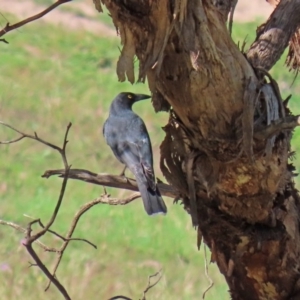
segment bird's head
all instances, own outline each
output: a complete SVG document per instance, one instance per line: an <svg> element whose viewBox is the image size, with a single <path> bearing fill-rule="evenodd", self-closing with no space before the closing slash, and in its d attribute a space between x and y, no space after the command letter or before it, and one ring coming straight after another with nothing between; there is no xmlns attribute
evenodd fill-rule
<svg viewBox="0 0 300 300"><path fill-rule="evenodd" d="M123 92L118 95L117 96L113 101L111 105L110 111L113 113L121 112L125 110L129 109L131 110L133 104L138 101L151 98L151 96L142 94L136 94L127 92Z"/></svg>
<svg viewBox="0 0 300 300"><path fill-rule="evenodd" d="M117 97L118 98L125 102L130 103L132 104L141 100L147 99L151 98L151 96L142 94L137 94L126 92L122 92L124 93L120 93Z"/></svg>

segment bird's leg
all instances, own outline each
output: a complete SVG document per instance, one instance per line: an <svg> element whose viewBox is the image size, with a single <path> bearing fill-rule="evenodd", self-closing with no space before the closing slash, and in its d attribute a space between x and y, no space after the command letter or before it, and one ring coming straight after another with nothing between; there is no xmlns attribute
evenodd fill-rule
<svg viewBox="0 0 300 300"><path fill-rule="evenodd" d="M126 164L125 166L120 175L120 176L124 177L125 181L128 183L129 182L127 176L126 178L125 172L127 168Z"/></svg>
<svg viewBox="0 0 300 300"><path fill-rule="evenodd" d="M126 164L119 176L126 177L125 172L127 167Z"/></svg>

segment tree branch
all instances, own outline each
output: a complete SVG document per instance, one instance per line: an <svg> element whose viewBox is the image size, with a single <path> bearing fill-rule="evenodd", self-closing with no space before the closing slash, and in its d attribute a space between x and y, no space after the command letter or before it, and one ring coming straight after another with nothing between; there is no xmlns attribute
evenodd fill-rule
<svg viewBox="0 0 300 300"><path fill-rule="evenodd" d="M143 292L143 297L139 300L146 300L146 293L152 288L161 280L162 276L162 270L159 270L159 271L152 275L148 276L148 282L147 286ZM116 300L120 299L125 300L131 300L133 299L122 295L118 295L108 299L109 300ZM155 277L157 276L159 276L158 277L155 282L151 284L151 279Z"/></svg>
<svg viewBox="0 0 300 300"><path fill-rule="evenodd" d="M71 0L59 0L53 4L46 9L39 13L33 16L19 22L15 24L11 25L8 22L6 25L0 32L0 37L4 35L10 31L14 30L25 25L26 24L36 20L43 17L43 16L47 14L54 9L62 4L73 1ZM2 41L6 43L9 43L4 39L0 39L0 41Z"/></svg>
<svg viewBox="0 0 300 300"><path fill-rule="evenodd" d="M296 0L292 1L288 0L281 0L265 25L262 25L258 30L257 38L248 51L247 57L253 67L261 67L267 70L271 69L273 65L277 62L283 53L293 35L296 31L300 23L300 0Z"/></svg>
<svg viewBox="0 0 300 300"><path fill-rule="evenodd" d="M29 138L35 140L52 148L59 152L63 161L65 169L64 168L65 173L61 188L59 197L56 204L55 208L50 219L46 225L34 235L32 235L32 226L37 223L42 224L39 219L34 220L28 223L26 231L26 236L22 243L30 255L34 260L36 264L56 287L65 298L66 299L71 299L63 285L62 285L54 275L52 275L36 253L32 246L32 244L49 231L55 220L62 203L68 179L68 174L70 167L68 164L66 154L66 147L68 142L67 137L72 124L69 123L66 130L63 142L63 146L61 148L42 139L38 137L36 132L32 135L24 133L5 123L0 121L0 124L13 130L21 135L20 137L12 141L0 142L0 144L4 144L13 143L18 141L24 138ZM15 227L10 224L7 224L13 227ZM21 229L19 228L15 226L16 229Z"/></svg>
<svg viewBox="0 0 300 300"><path fill-rule="evenodd" d="M68 178L73 179L84 181L90 183L104 186L117 188L130 190L135 191L139 191L135 180L126 177L102 173L94 173L88 170L80 169L71 169L69 171ZM157 185L162 195L167 197L176 198L179 196L179 192L173 187L167 184L159 182ZM41 177L48 178L51 176L57 175L60 177L64 177L65 173L65 169L59 169L55 170L47 170Z"/></svg>
<svg viewBox="0 0 300 300"><path fill-rule="evenodd" d="M36 263L36 264L51 281L57 288L65 298L65 299L70 300L72 300L71 299L63 285L53 276L51 274L47 268L40 259L32 247L32 242L29 241L31 240L26 240L28 241L24 241L23 244L30 255L34 260ZM30 228L28 232L30 232L31 229Z"/></svg>
<svg viewBox="0 0 300 300"><path fill-rule="evenodd" d="M54 231L50 229L48 229L48 232L54 235L59 238L65 242L68 241L68 242L71 241L81 241L86 243L90 245L96 249L97 249L97 246L88 240L83 238L66 238ZM45 228L45 227L41 221L40 218L38 221L39 225L43 228ZM59 252L59 250L55 251L58 252Z"/></svg>
<svg viewBox="0 0 300 300"><path fill-rule="evenodd" d="M16 224L12 222L1 220L0 219L0 224L3 225L5 225L11 227L20 232L25 233L27 232L27 229L22 227L21 226ZM36 242L44 251L51 252L58 252L58 250L54 248L51 248L47 246L38 240L36 240Z"/></svg>
<svg viewBox="0 0 300 300"><path fill-rule="evenodd" d="M82 206L79 210L75 215L73 219L69 230L66 236L66 238L63 244L59 250L58 251L58 256L53 269L52 275L55 276L56 272L61 261L65 250L67 247L75 230L81 216L91 208L96 205L102 203L102 204L117 205L125 205L140 197L140 193L134 193L128 197L124 199L121 199L111 198L106 194L89 202ZM49 281L47 286L45 290L48 290L51 284L51 281Z"/></svg>

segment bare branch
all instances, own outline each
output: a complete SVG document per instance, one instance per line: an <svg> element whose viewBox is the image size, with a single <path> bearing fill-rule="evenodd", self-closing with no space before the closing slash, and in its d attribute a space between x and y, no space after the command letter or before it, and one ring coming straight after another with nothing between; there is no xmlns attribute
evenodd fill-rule
<svg viewBox="0 0 300 300"><path fill-rule="evenodd" d="M24 138L26 137L23 135L21 136L20 137L13 140L7 141L1 141L0 144L11 144L19 141L23 139Z"/></svg>
<svg viewBox="0 0 300 300"><path fill-rule="evenodd" d="M53 213L49 221L43 229L39 232L33 236L29 237L32 242L34 241L47 232L54 222L55 220L61 205L64 195L68 179L68 174L71 166L68 166L67 161L66 155L65 150L66 152L67 139L68 133L72 124L70 122L69 124L66 131L62 148L57 147L57 146L50 144L49 143L38 138L37 134L35 132L35 137L34 139L55 149L59 151L62 157L65 167L65 174L64 178L60 192L59 198Z"/></svg>
<svg viewBox="0 0 300 300"><path fill-rule="evenodd" d="M132 298L129 298L125 296L119 295L118 296L114 296L114 297L107 299L110 300L116 300L120 299L127 300L132 300Z"/></svg>
<svg viewBox="0 0 300 300"><path fill-rule="evenodd" d="M88 170L80 169L71 169L69 172L69 178L84 181L90 183L104 186L130 190L135 191L139 191L135 180L122 176L112 175L104 173L94 173ZM161 183L159 182L157 185L162 195L168 197L175 198L179 196L178 191L173 187L167 184ZM41 177L48 178L54 175L59 175L59 177L63 177L66 172L62 169L55 170L47 170Z"/></svg>
<svg viewBox="0 0 300 300"><path fill-rule="evenodd" d="M148 279L148 284L146 288L143 293L143 296L141 300L146 300L146 293L160 281L162 277L162 270L160 270L154 274L149 276ZM155 277L158 276L158 278L152 285L151 282L151 278Z"/></svg>
<svg viewBox="0 0 300 300"><path fill-rule="evenodd" d="M64 164L65 170L64 168L65 173L61 188L59 197L57 201L56 205L51 217L45 227L40 220L41 219L36 219L28 223L27 228L25 231L26 236L22 243L30 255L34 260L36 264L56 287L65 298L66 299L71 299L66 290L57 279L54 275L51 274L47 268L40 259L31 245L47 232L49 231L55 220L61 205L64 195L68 179L68 174L70 167L67 162L66 151L67 140L68 134L72 124L70 122L68 125L65 134L62 148L48 142L38 137L37 133L35 131L34 135L26 134L5 123L0 121L0 124L13 130L21 135L20 137L5 144L15 142L16 142L24 138L29 138L35 140L52 148L59 152L62 158ZM39 231L36 234L32 235L32 226L38 222L43 228ZM20 226L13 224L6 224L18 230L24 231ZM4 144L2 141L0 144ZM49 249L45 249L46 251Z"/></svg>
<svg viewBox="0 0 300 300"><path fill-rule="evenodd" d="M88 240L87 239L79 238L66 238L54 231L50 229L48 229L48 232L56 236L64 241L81 241L86 243L90 245L96 249L97 249L97 246ZM42 228L46 228L45 227L39 218L39 223ZM60 252L59 250L55 252Z"/></svg>
<svg viewBox="0 0 300 300"><path fill-rule="evenodd" d="M54 9L62 4L73 1L71 0L59 0L53 4L46 9L39 13L33 16L19 22L15 24L11 25L8 22L6 25L0 32L0 37L4 35L10 31L14 30L25 25L26 24L36 20L43 17L43 16L47 14ZM0 41L2 41L6 43L9 43L4 39L0 39Z"/></svg>
<svg viewBox="0 0 300 300"><path fill-rule="evenodd" d="M18 133L22 136L12 141L5 141L1 142L0 140L0 144L8 144L20 141L21 139L26 138L32 139L37 141L56 150L61 154L62 154L64 148L61 148L40 138L38 136L35 132L34 135L27 134L22 132L8 124L4 123L5 122L0 121L0 124L8 128L9 128ZM68 132L70 128L72 125L73 124L69 123L66 134L68 134ZM66 142L67 144L67 141Z"/></svg>
<svg viewBox="0 0 300 300"><path fill-rule="evenodd" d="M102 203L102 204L117 205L125 205L133 201L139 197L140 197L140 193L134 193L128 197L124 199L121 199L111 198L106 194L89 202L82 206L78 212L75 215L72 222L69 230L66 236L65 242L63 244L59 250L59 254L58 256L52 272L52 273L54 277L57 270L63 256L64 252L68 245L75 230L81 216L91 208L96 205ZM45 290L48 290L51 284L50 280Z"/></svg>
<svg viewBox="0 0 300 300"><path fill-rule="evenodd" d="M26 248L26 249L31 256L33 258L37 265L49 279L57 288L67 300L71 300L71 299L63 285L53 276L52 275L47 268L40 259L32 247L32 242L28 241L24 241L23 244Z"/></svg>
<svg viewBox="0 0 300 300"><path fill-rule="evenodd" d="M48 231L54 222L60 208L64 195L68 179L68 174L70 167L67 163L66 152L67 138L71 123L67 127L63 143L63 147L60 148L43 140L38 137L37 132L32 136L21 132L1 122L1 124L5 125L10 128L18 132L22 135L26 137L31 138L57 150L60 153L65 166L65 174L61 188L59 197L56 206L52 215L45 227L34 235L31 235L32 229L32 225L36 223L42 224L39 219L33 221L28 224L26 236L25 241L24 239L23 244L28 252L34 260L38 266L48 278L57 288L63 296L67 299L71 299L63 285L58 281L56 277L52 275L48 269L42 262L34 250L32 246L33 242L34 242Z"/></svg>
<svg viewBox="0 0 300 300"><path fill-rule="evenodd" d="M288 1L290 0L281 0L265 25L263 25L259 28L256 40L250 48L247 54L247 58L254 67L261 67L269 71L278 60L288 45L293 35L296 31L300 23L300 0Z"/></svg>
<svg viewBox="0 0 300 300"><path fill-rule="evenodd" d="M20 232L25 233L27 232L27 229L24 228L19 225L16 224L12 222L1 220L0 219L0 224L3 225L5 225L11 227ZM50 252L58 252L58 250L54 248L51 248L42 243L41 241L37 240L36 239L36 243L45 251Z"/></svg>
<svg viewBox="0 0 300 300"><path fill-rule="evenodd" d="M148 276L148 283L146 288L143 293L143 297L139 300L146 300L146 293L160 281L162 277L162 270L159 270L159 271L152 275ZM132 300L132 299L122 295L118 295L108 299L109 300L116 300L120 299L127 300ZM151 285L151 279L154 277L158 276L159 275L158 279L153 283Z"/></svg>

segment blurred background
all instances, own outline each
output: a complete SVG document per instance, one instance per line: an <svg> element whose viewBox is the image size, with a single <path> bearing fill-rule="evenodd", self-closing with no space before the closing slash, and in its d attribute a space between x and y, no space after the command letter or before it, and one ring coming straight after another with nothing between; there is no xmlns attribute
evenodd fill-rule
<svg viewBox="0 0 300 300"><path fill-rule="evenodd" d="M0 43L0 119L26 133L37 132L41 138L61 146L67 123L72 122L67 153L69 162L73 168L84 168L95 172L120 173L123 168L114 157L102 138L102 128L111 101L120 91L129 91L137 93L150 93L146 84L119 83L115 71L121 45L112 22L106 11L101 15L96 11L91 0L78 0L65 4L42 19L9 33L5 37L10 45ZM149 276L163 269L163 279L148 294L147 299L199 299L210 283L205 274L205 262L203 244L198 252L196 245L196 231L192 228L190 218L180 205L173 205L173 199L165 199L169 210L167 217L147 218L140 199L120 208L100 204L84 214L73 237L86 238L98 246L97 250L82 242L72 242L65 253L57 275L73 299L104 299L122 294L137 300L141 297ZM55 178L44 179L40 177L45 170L63 168L60 154L32 140L25 139L17 143L0 147L0 218L25 226L30 220L26 215L35 218L41 218L45 223L51 215L60 191L61 179ZM37 268L28 266L31 259L21 244L23 235L9 227L0 226L0 299L58 299L59 294L53 286L45 294L46 278ZM233 37L235 42L241 45L246 38L246 49L255 38L255 29L269 17L272 8L262 0L241 0L236 10ZM53 229L65 235L74 215L83 204L103 194L103 187L70 180L59 215ZM164 137L163 126L167 123L168 113L155 114L150 101L144 101L135 105L134 109L145 121L152 140L156 174L160 179L164 180L159 168L159 146ZM38 12L55 1L47 0L14 1L0 0L0 28L8 22L12 24ZM279 83L284 98L291 94L290 107L294 114L300 114L299 103L299 79L294 80L295 74L287 72L283 56L271 73ZM206 300L229 299L227 285L214 264L210 264L207 270L215 285L206 293ZM0 140L9 140L18 136L15 132L0 126ZM56 254L39 251L44 262L51 270ZM50 247L59 247L60 240L48 234L42 241ZM128 192L115 189L107 189L113 197L124 197ZM293 140L293 149L298 152L300 132L296 129ZM294 159L295 168L300 169L300 159Z"/></svg>

